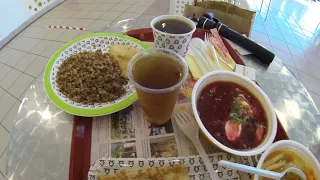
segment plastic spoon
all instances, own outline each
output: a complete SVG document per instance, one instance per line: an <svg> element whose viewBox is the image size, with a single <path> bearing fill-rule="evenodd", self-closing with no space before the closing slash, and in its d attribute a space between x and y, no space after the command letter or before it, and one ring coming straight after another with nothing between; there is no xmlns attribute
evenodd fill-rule
<svg viewBox="0 0 320 180"><path fill-rule="evenodd" d="M206 60L209 64L209 66L210 66L212 70L217 70L217 68L212 61L211 57L208 55L207 50L207 46L203 40L199 38L194 38L191 40L191 44L192 42L194 46L197 47L198 50L202 52L201 53L205 56Z"/></svg>
<svg viewBox="0 0 320 180"><path fill-rule="evenodd" d="M192 39L189 45L190 46L194 49L194 51L198 54L203 65L205 65L206 71L207 69L209 73L210 72L213 70L210 65L209 65L207 60L206 59L205 54L203 54L203 53L199 47L197 47L197 45L192 42Z"/></svg>
<svg viewBox="0 0 320 180"><path fill-rule="evenodd" d="M204 74L206 74L208 72L206 68L205 67L205 66L202 61L202 59L204 59L204 57L202 57L192 44L190 42L189 47L188 53L195 58L195 59L203 73Z"/></svg>
<svg viewBox="0 0 320 180"><path fill-rule="evenodd" d="M304 180L306 180L306 177L303 171L297 168L292 167L288 168L284 171L280 173L270 171L253 167L241 164L231 162L223 160L220 160L218 163L219 166L222 166L237 170L253 174L257 174L257 175L265 177L274 179L279 180L285 175L289 172L294 173L301 177Z"/></svg>

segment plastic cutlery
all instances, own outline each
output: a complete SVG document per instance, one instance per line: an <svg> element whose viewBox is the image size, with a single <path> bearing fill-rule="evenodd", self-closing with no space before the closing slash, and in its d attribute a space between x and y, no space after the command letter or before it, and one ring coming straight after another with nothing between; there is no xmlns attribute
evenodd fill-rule
<svg viewBox="0 0 320 180"><path fill-rule="evenodd" d="M189 48L188 53L192 56L194 57L200 68L204 75L205 74L209 71L206 70L204 63L203 65L201 58L202 59L204 58L202 57L201 56L194 48L191 44L189 44Z"/></svg>
<svg viewBox="0 0 320 180"><path fill-rule="evenodd" d="M208 33L205 33L205 41L204 41L209 50L213 55L214 56L214 60L215 60L217 64L219 69L221 69L220 63L215 49L214 47L209 40L209 38L212 36Z"/></svg>
<svg viewBox="0 0 320 180"><path fill-rule="evenodd" d="M302 178L304 180L306 180L306 177L303 171L297 168L292 167L288 168L284 171L280 173L270 171L253 167L241 164L231 162L223 160L220 160L218 163L219 166L222 166L237 170L253 174L257 174L257 175L274 179L279 180L286 174L289 172L295 173L296 174Z"/></svg>
<svg viewBox="0 0 320 180"><path fill-rule="evenodd" d="M205 165L212 180L217 180L221 178L218 178L217 174L213 168L213 166L210 161L199 139L199 130L198 125L194 118L188 113L184 112L180 113L178 113L174 115L173 114L173 119L176 121L180 128L191 141L194 145L202 159Z"/></svg>
<svg viewBox="0 0 320 180"><path fill-rule="evenodd" d="M212 70L211 66L209 65L207 60L206 59L205 54L203 54L203 53L196 43L195 43L193 39L195 39L194 37L190 42L189 46L193 46L192 47L197 54L198 54L199 58L199 59L203 65L204 65L206 70L208 71L206 72L211 72Z"/></svg>
<svg viewBox="0 0 320 180"><path fill-rule="evenodd" d="M217 59L217 60L220 66L220 61L224 63L226 65L232 70L234 70L234 67L233 67L229 64L222 58L221 57L220 55ZM215 53L216 51L216 50L214 46L209 40L212 36L211 34L207 33L205 35L206 42L207 40L209 45L210 44L214 50ZM216 54L217 56L217 53Z"/></svg>
<svg viewBox="0 0 320 180"><path fill-rule="evenodd" d="M217 70L217 69L212 61L211 57L208 54L207 50L207 46L203 40L199 38L193 38L190 43L191 44L196 47L199 52L203 55L204 59L204 60L209 68L210 68L210 71Z"/></svg>

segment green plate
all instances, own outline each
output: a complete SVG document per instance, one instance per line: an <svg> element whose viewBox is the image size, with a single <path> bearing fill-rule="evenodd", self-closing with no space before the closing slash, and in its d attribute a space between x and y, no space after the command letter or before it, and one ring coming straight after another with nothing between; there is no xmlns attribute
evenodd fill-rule
<svg viewBox="0 0 320 180"><path fill-rule="evenodd" d="M109 51L109 46L113 44L127 45L136 48L141 49L147 49L149 46L134 38L125 35L113 33L98 33L94 34L91 34L77 38L68 43L58 50L52 57L49 61L46 67L44 77L44 84L46 92L49 97L52 101L56 105L63 110L71 114L89 117L105 115L113 113L123 109L127 107L137 100L138 98L136 91L133 85L129 80L125 87L126 93L115 101L104 103L99 103L92 105L82 103L78 103L73 101L69 99L63 94L59 90L56 86L56 75L59 68L63 61L73 54L84 51L91 51L100 50L105 53Z"/></svg>

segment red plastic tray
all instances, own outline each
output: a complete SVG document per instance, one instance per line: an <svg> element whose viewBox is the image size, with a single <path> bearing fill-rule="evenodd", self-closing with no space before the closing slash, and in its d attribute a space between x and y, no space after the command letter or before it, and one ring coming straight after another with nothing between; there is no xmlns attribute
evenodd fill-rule
<svg viewBox="0 0 320 180"><path fill-rule="evenodd" d="M92 118L74 116L74 120L72 136L71 147L70 161L69 178L71 180L87 180L87 174L90 167L91 143ZM142 41L153 42L154 38L153 37L153 33L151 28L147 28L145 29L140 29L128 31L126 35L142 40ZM222 39L230 54L237 64L246 65L236 52L224 38ZM275 141L283 140L284 139L289 139L284 129L279 120L278 121L278 128L276 136ZM198 37L203 39L205 32L210 32L207 30L197 29L193 35L193 37Z"/></svg>

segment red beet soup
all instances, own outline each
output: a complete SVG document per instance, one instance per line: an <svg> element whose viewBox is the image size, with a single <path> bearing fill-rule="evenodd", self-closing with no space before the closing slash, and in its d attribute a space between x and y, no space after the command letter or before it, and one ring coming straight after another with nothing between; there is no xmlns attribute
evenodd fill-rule
<svg viewBox="0 0 320 180"><path fill-rule="evenodd" d="M236 83L226 82L213 82L205 87L200 94L197 103L197 109L202 122L210 134L221 143L226 146L233 149L244 150L255 148L264 140L267 130L267 120L265 111L256 97L246 89Z"/></svg>

